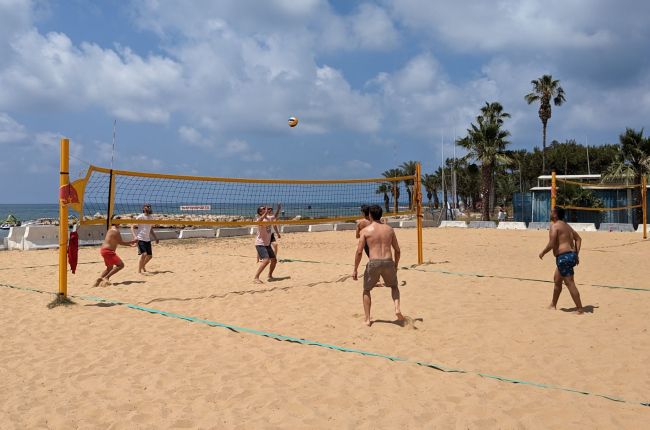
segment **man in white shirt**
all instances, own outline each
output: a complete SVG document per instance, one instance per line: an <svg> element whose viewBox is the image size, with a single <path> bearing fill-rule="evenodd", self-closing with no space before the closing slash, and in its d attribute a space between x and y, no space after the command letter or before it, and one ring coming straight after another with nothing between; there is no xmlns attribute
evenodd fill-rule
<svg viewBox="0 0 650 430"><path fill-rule="evenodd" d="M257 216L256 222L258 225L258 234L255 241L256 250L258 255L259 266L255 274L253 282L259 284L263 283L260 279L260 275L266 267L270 265L269 269L268 280L271 281L275 280L273 273L277 263L277 259L273 249L271 246L271 233L270 228L267 229L270 215L272 215L272 208L268 208L264 206L260 206L257 211L258 218Z"/></svg>
<svg viewBox="0 0 650 430"><path fill-rule="evenodd" d="M151 239L153 238L157 244L160 243L152 227L152 224L144 223L136 226L132 225L131 230L134 239L137 239L138 254L140 255L138 273L146 272L146 264L153 258ZM139 215L136 219L141 220L151 220L152 208L150 204L146 203L143 207L143 213Z"/></svg>

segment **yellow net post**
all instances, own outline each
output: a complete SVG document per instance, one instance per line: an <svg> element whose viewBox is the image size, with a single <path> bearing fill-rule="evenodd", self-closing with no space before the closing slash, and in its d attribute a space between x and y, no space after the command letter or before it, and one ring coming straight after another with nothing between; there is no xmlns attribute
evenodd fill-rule
<svg viewBox="0 0 650 430"><path fill-rule="evenodd" d="M648 238L648 228L647 224L648 210L648 196L647 179L644 174L641 178L641 206L643 214L643 238L646 239Z"/></svg>
<svg viewBox="0 0 650 430"><path fill-rule="evenodd" d="M59 197L59 275L58 298L60 300L66 299L67 293L67 253L68 231L68 208L66 203ZM66 187L69 183L69 140L64 138L60 140L60 187Z"/></svg>
<svg viewBox="0 0 650 430"><path fill-rule="evenodd" d="M421 164L418 162L416 165L415 192L416 214L417 235L418 257L418 264L423 264L423 239L422 235L423 219L422 207L421 176Z"/></svg>
<svg viewBox="0 0 650 430"><path fill-rule="evenodd" d="M554 169L552 172L551 185L551 206L550 211L552 214L552 212L556 205L557 189L556 173Z"/></svg>

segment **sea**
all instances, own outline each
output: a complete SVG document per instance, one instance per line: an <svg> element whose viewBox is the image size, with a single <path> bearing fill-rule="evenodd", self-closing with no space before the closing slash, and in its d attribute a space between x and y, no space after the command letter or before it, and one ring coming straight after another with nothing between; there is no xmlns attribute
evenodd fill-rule
<svg viewBox="0 0 650 430"><path fill-rule="evenodd" d="M59 208L58 204L0 204L0 223L4 221L11 213L13 215L22 222L44 218L59 218ZM7 230L0 230L0 239L6 237L10 231Z"/></svg>

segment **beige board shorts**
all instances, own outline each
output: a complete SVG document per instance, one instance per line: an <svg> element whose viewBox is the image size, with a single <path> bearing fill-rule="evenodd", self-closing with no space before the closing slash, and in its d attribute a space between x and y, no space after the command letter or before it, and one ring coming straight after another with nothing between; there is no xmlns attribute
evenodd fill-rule
<svg viewBox="0 0 650 430"><path fill-rule="evenodd" d="M364 274L364 291L369 291L374 288L381 277L387 287L394 288L398 286L396 263L391 259L374 259L368 261Z"/></svg>

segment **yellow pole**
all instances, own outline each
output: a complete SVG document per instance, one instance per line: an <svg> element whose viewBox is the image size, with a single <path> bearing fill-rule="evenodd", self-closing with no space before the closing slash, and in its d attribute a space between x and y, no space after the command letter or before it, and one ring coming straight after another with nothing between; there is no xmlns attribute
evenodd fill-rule
<svg viewBox="0 0 650 430"><path fill-rule="evenodd" d="M67 253L68 231L68 207L59 199L59 287L58 294L60 299L65 299L67 295ZM60 188L69 184L69 140L64 138L60 140Z"/></svg>
<svg viewBox="0 0 650 430"><path fill-rule="evenodd" d="M556 174L555 170L552 171L551 188L551 213L554 208L555 208L556 204L557 186L556 178Z"/></svg>
<svg viewBox="0 0 650 430"><path fill-rule="evenodd" d="M647 179L645 174L642 177L642 206L643 228L643 239L647 239Z"/></svg>
<svg viewBox="0 0 650 430"><path fill-rule="evenodd" d="M422 232L423 222L422 203L421 180L421 164L418 162L416 165L415 190L416 214L418 257L418 264L423 264L423 241Z"/></svg>

